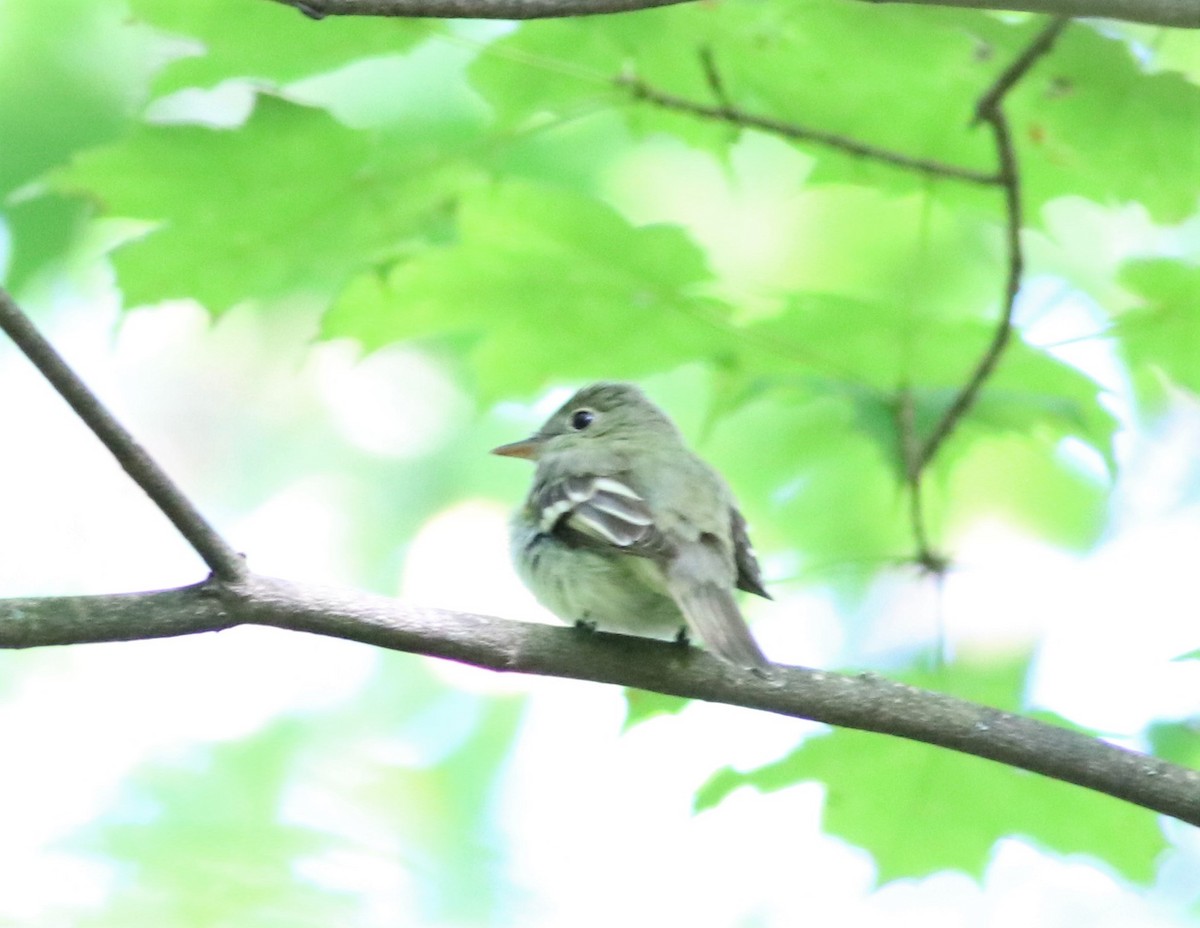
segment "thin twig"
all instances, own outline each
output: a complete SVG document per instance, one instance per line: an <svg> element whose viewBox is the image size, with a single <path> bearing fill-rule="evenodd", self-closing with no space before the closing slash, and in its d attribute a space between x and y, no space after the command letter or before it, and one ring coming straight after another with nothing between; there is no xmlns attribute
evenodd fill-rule
<svg viewBox="0 0 1200 928"><path fill-rule="evenodd" d="M905 479L909 489L910 519L917 550L912 559L924 570L937 576L943 575L949 567L949 558L934 550L930 543L923 506L922 484L923 470L919 462L921 446L916 427L914 402L911 389L905 385L898 393L895 405L895 415Z"/></svg>
<svg viewBox="0 0 1200 928"><path fill-rule="evenodd" d="M977 120L987 123L991 127L998 160L998 178L1004 192L1007 265L1001 314L992 338L972 373L926 438L916 459L917 470L924 470L950 435L977 400L982 387L995 369L1012 335L1012 322L1023 270L1023 255L1020 238L1023 223L1019 172L1009 124L1002 108L1003 97L1028 71L1037 60L1048 52L1066 24L1063 19L1054 19L982 95L975 111Z"/></svg>
<svg viewBox="0 0 1200 928"><path fill-rule="evenodd" d="M497 671L525 673L628 686L906 738L989 759L1105 793L1191 824L1200 825L1200 773L1069 729L865 674L851 675L776 665L767 679L737 668L702 650L659 641L409 606L385 597L319 588L251 574L236 584L211 584L161 592L107 596L0 600L0 649L176 636L257 624L323 635L452 660Z"/></svg>
<svg viewBox="0 0 1200 928"><path fill-rule="evenodd" d="M201 557L217 578L226 581L235 581L244 576L246 571L243 558L214 529L159 466L102 404L20 309L8 293L0 288L0 328L5 332L105 446L135 483L141 487Z"/></svg>
<svg viewBox="0 0 1200 928"><path fill-rule="evenodd" d="M925 574L934 580L938 606L935 612L936 647L933 654L933 666L940 671L949 661L944 606L945 578L951 564L949 557L935 550L930 543L924 508L923 471L917 462L920 449L912 390L906 385L898 391L895 407L896 423L908 492L910 509L909 516L917 549L911 559Z"/></svg>
<svg viewBox="0 0 1200 928"><path fill-rule="evenodd" d="M706 45L701 48L699 54L701 65L705 75L706 82L713 94L714 99L720 104L722 112L731 114L734 110L715 60L715 55L711 47Z"/></svg>
<svg viewBox="0 0 1200 928"><path fill-rule="evenodd" d="M691 114L702 118L721 121L744 128L755 128L784 138L821 144L855 156L866 158L932 176L943 177L988 186L997 186L1003 182L999 175L948 164L931 159L917 158L840 135L806 127L776 119L754 115L726 104L715 106L699 103L654 89L638 78L624 75L614 79L617 85L629 91L634 98L673 111Z"/></svg>
<svg viewBox="0 0 1200 928"><path fill-rule="evenodd" d="M995 109L1006 95L1025 75L1037 60L1048 52L1061 33L1071 21L1070 17L1060 16L1051 21L1007 68L999 74L991 86L980 96L975 109L975 122L981 122Z"/></svg>

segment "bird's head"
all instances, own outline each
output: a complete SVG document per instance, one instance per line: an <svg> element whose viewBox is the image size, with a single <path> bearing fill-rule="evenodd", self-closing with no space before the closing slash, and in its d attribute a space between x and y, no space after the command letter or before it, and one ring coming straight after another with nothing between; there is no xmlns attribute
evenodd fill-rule
<svg viewBox="0 0 1200 928"><path fill-rule="evenodd" d="M648 439L667 437L678 439L678 432L669 418L634 385L620 382L600 382L582 388L556 411L535 434L526 439L492 449L493 454L537 460L548 452L600 447L616 448L624 445L644 443Z"/></svg>

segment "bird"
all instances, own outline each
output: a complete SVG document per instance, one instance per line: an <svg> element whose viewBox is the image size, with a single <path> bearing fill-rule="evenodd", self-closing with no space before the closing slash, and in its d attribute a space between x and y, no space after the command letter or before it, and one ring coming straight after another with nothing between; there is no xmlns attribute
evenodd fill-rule
<svg viewBox="0 0 1200 928"><path fill-rule="evenodd" d="M671 418L631 383L599 382L581 388L529 438L492 448L494 454L536 462L532 487L510 521L510 548L516 571L541 604L564 621L593 629L688 641L693 635L715 654L739 667L761 671L770 665L750 631L733 596L736 588L770 599L741 514L728 485L719 473L692 451Z"/></svg>

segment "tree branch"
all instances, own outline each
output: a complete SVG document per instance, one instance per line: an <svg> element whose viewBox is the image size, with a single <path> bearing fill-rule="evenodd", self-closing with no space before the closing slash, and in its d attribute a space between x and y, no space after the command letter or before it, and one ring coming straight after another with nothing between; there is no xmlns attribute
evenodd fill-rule
<svg viewBox="0 0 1200 928"><path fill-rule="evenodd" d="M975 107L974 122L985 122L992 130L998 162L997 178L1004 194L1005 238L1007 259L1001 312L992 337L967 380L936 422L923 442L917 439L911 390L905 387L898 393L896 409L897 427L910 501L910 521L917 549L915 560L934 574L944 574L949 561L930 547L921 490L924 472L949 437L976 402L985 383L995 370L1012 336L1012 323L1024 265L1020 236L1023 223L1019 172L1009 125L1001 105L1005 96L1051 48L1071 20L1061 16L1049 23L980 96Z"/></svg>
<svg viewBox="0 0 1200 928"><path fill-rule="evenodd" d="M1049 23L1020 55L1006 68L980 97L976 106L975 120L990 125L997 153L999 182L1004 192L1007 263L1001 314L990 342L970 376L933 428L921 447L914 462L917 479L976 401L984 384L994 371L1011 337L1013 316L1024 264L1020 236L1023 222L1019 173L1009 125L1001 105L1004 97L1042 56L1048 52L1070 20L1058 18Z"/></svg>
<svg viewBox="0 0 1200 928"><path fill-rule="evenodd" d="M126 472L146 493L196 551L216 576L232 582L245 573L244 560L215 530L161 468L100 402L4 290L0 288L0 329L5 332L112 454Z"/></svg>
<svg viewBox="0 0 1200 928"><path fill-rule="evenodd" d="M1002 184L1001 176L928 159L918 158L866 143L853 138L768 117L754 115L731 105L725 99L717 106L703 104L657 90L634 76L620 76L614 80L618 86L627 89L635 99L666 109L741 127L758 129L787 139L821 144L854 156L866 158L932 176L991 186ZM710 57L704 61L707 79L711 87L719 80Z"/></svg>
<svg viewBox="0 0 1200 928"><path fill-rule="evenodd" d="M992 114L998 111L999 104L1007 94L1028 72L1039 58L1048 53L1063 31L1070 23L1070 17L1057 17L1048 24L993 82L991 86L982 94L976 106L976 121L984 121Z"/></svg>
<svg viewBox="0 0 1200 928"><path fill-rule="evenodd" d="M903 3L976 9L1005 10L1036 13L1073 18L1104 18L1156 25L1186 28L1200 28L1200 5L1193 0L863 0L872 3Z"/></svg>
<svg viewBox="0 0 1200 928"><path fill-rule="evenodd" d="M416 18L525 20L619 13L678 4L690 0L274 0L285 5L292 6L311 18L320 20L328 16L366 16Z"/></svg>
<svg viewBox="0 0 1200 928"><path fill-rule="evenodd" d="M777 667L768 679L740 669L701 650L648 639L532 624L435 609L414 608L388 598L308 586L249 574L233 584L214 581L180 589L124 595L0 600L0 648L21 648L173 636L227 629L240 624L257 624L356 641L379 647L448 659L496 671L536 674L633 687L671 695L733 705L915 740L1000 762L1095 790L1200 826L1200 773L1063 728L864 674L853 676L795 667Z"/></svg>
<svg viewBox="0 0 1200 928"><path fill-rule="evenodd" d="M315 20L330 16L358 16L499 19L520 20L619 13L681 3L689 0L273 0L293 7ZM1200 6L1193 0L861 0L876 3L898 2L977 9L1013 10L1071 17L1107 18L1158 25L1191 28L1200 28Z"/></svg>

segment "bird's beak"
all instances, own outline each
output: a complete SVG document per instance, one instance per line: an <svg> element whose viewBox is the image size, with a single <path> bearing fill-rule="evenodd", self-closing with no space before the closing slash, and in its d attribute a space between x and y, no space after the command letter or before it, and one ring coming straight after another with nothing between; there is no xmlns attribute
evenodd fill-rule
<svg viewBox="0 0 1200 928"><path fill-rule="evenodd" d="M498 455L533 460L537 459L541 450L541 443L535 436L531 438L503 445L492 449L490 453Z"/></svg>

